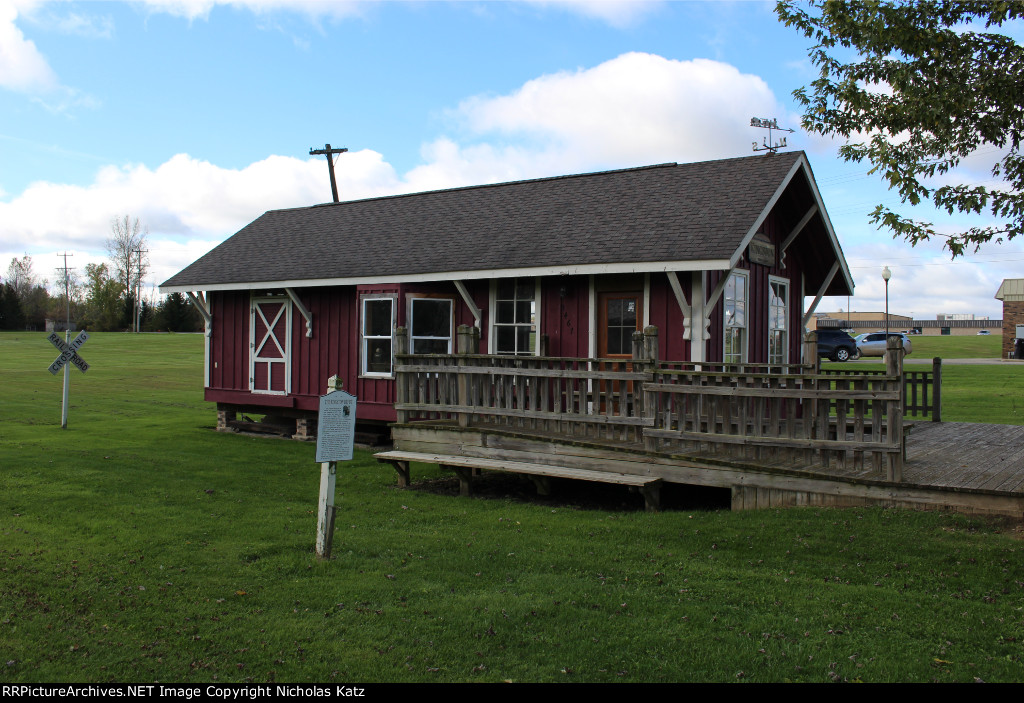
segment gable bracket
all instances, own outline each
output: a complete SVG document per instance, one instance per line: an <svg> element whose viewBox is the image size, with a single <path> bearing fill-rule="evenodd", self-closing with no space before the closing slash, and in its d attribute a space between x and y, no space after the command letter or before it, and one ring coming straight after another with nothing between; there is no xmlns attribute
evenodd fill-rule
<svg viewBox="0 0 1024 703"><path fill-rule="evenodd" d="M684 327L683 332L683 339L687 340L691 339L692 319L692 308L686 298L677 275L676 271L667 271L666 273L672 289L683 316Z"/></svg>
<svg viewBox="0 0 1024 703"><path fill-rule="evenodd" d="M291 300L300 313L306 320L306 338L312 338L313 334L312 327L313 323L311 314L302 303L292 287L286 287L285 290Z"/></svg>
<svg viewBox="0 0 1024 703"><path fill-rule="evenodd" d="M190 291L185 293L188 298L198 310L204 319L205 323L205 336L209 337L212 330L212 314L209 308L203 292L194 293Z"/></svg>
<svg viewBox="0 0 1024 703"><path fill-rule="evenodd" d="M481 329L481 322L482 312L480 308L476 305L462 281L454 280L453 282L474 318L474 325L477 329Z"/></svg>
<svg viewBox="0 0 1024 703"><path fill-rule="evenodd" d="M802 323L802 327L806 329L807 324L828 287L831 283L836 273L838 272L840 264L838 259L833 265L818 291L812 303L803 317Z"/></svg>
<svg viewBox="0 0 1024 703"><path fill-rule="evenodd" d="M792 230L786 238L780 248L779 255L779 263L780 267L784 265L784 260L785 254L788 248L815 214L818 212L818 206L815 202L808 211Z"/></svg>
<svg viewBox="0 0 1024 703"><path fill-rule="evenodd" d="M702 329L702 339L706 341L710 338L709 328L710 326L710 316L718 301L721 297L727 281L733 272L737 267L733 266L732 268L723 271L723 274L705 304L703 312Z"/></svg>

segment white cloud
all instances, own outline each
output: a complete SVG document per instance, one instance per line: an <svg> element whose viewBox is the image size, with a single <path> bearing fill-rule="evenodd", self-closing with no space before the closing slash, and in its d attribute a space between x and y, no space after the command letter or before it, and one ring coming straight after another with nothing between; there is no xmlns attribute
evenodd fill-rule
<svg viewBox="0 0 1024 703"><path fill-rule="evenodd" d="M164 280L268 209L302 206L331 200L325 160L272 156L239 170L222 168L180 153L155 169L140 165L101 168L92 184L85 186L41 182L32 184L18 196L0 204L0 221L5 222L0 237L0 263L20 254L30 244L28 254L47 254L66 249L90 253L102 260L112 218L126 213L138 218L149 228L153 279ZM344 163L338 166L339 186L346 199L393 193L401 186L390 166L376 152L362 151L343 155ZM75 266L81 268L87 258L75 259Z"/></svg>
<svg viewBox="0 0 1024 703"><path fill-rule="evenodd" d="M691 161L747 155L761 133L749 127L750 116L776 115L790 120L766 83L756 75L744 74L729 64L705 59L677 61L646 53L628 53L589 69L545 75L527 82L512 94L500 96L477 96L462 102L452 114L473 138L489 139L485 143L459 146L447 138L434 143L424 152L429 164L409 174L417 180L428 172L464 183L522 177L673 161ZM491 142L512 142L517 146L497 146ZM495 173L494 163L503 164Z"/></svg>
<svg viewBox="0 0 1024 703"><path fill-rule="evenodd" d="M22 92L34 92L51 90L57 86L57 78L45 58L38 50L34 42L26 38L15 22L18 16L18 7L27 5L17 5L12 2L0 0L0 87Z"/></svg>

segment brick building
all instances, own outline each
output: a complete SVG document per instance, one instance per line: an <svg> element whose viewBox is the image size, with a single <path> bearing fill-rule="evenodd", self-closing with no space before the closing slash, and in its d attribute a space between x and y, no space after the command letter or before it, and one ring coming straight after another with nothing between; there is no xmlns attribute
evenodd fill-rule
<svg viewBox="0 0 1024 703"><path fill-rule="evenodd" d="M1003 302L1003 312L1002 357L1007 359L1013 348L1013 340L1019 336L1024 336L1018 334L1018 327L1024 327L1024 278L1004 279L994 297Z"/></svg>

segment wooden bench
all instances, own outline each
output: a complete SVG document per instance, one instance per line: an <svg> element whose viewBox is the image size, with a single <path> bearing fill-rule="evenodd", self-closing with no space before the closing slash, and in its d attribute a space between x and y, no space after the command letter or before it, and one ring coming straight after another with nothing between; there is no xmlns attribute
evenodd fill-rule
<svg viewBox="0 0 1024 703"><path fill-rule="evenodd" d="M566 478L624 485L637 489L644 498L646 511L656 511L660 509L660 496L661 478L611 472L589 470L523 462L449 455L401 451L388 451L374 455L379 462L391 464L399 475L399 485L404 487L410 485L409 462L437 464L443 468L450 468L459 476L461 496L470 495L473 470L479 469L512 472L527 475L535 484L540 495L548 495L550 491L550 477Z"/></svg>

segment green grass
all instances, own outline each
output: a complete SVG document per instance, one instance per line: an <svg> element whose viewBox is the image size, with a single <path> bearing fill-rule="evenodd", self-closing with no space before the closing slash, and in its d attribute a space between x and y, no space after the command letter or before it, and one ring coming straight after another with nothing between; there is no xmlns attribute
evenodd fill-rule
<svg viewBox="0 0 1024 703"><path fill-rule="evenodd" d="M60 380L45 369L56 354L41 334L0 334L3 394L0 406L0 673L3 682L100 681L410 681L1005 681L1024 681L1024 547L996 524L950 515L869 509L799 509L740 513L687 509L684 495L660 515L617 507L629 495L612 491L614 508L579 509L551 500L518 501L517 478L484 477L498 498L454 498L455 484L434 468L413 473L435 490L398 490L393 472L363 451L339 469L335 559L320 563L312 553L319 468L310 444L214 432L214 408L201 399L202 336L96 334L80 351L92 366L85 376L73 370L69 428L60 430Z"/></svg>
<svg viewBox="0 0 1024 703"><path fill-rule="evenodd" d="M944 359L987 358L1001 358L1002 337L1000 330L996 330L988 336L968 335L931 336L919 335L910 336L912 347L911 359L930 359L936 357L940 357Z"/></svg>

